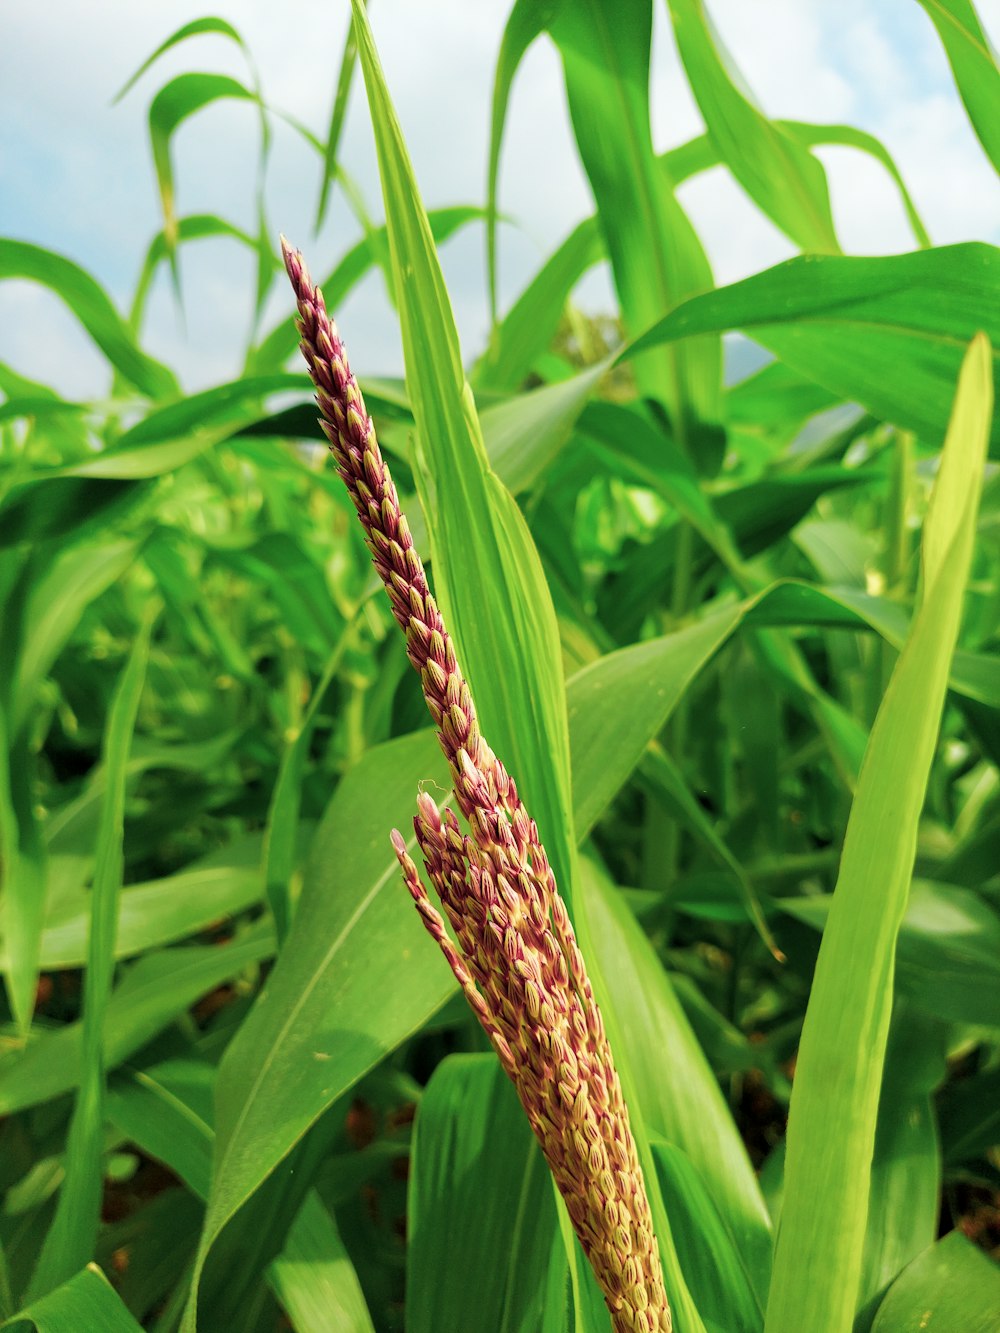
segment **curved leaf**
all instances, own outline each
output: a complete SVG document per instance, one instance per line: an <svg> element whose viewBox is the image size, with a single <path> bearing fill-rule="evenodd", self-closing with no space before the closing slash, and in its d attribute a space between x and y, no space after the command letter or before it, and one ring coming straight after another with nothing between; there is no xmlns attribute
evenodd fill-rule
<svg viewBox="0 0 1000 1333"><path fill-rule="evenodd" d="M995 1333L997 1311L1000 1307L1000 1269L959 1231L953 1231L913 1261L893 1285L879 1308L870 1333L911 1333L915 1328L933 1333Z"/></svg>
<svg viewBox="0 0 1000 1333"><path fill-rule="evenodd" d="M0 279L15 278L33 281L47 287L64 302L116 370L128 381L151 398L171 397L179 393L179 386L171 371L141 351L130 330L98 283L78 265L60 255L27 243L0 237Z"/></svg>
<svg viewBox="0 0 1000 1333"><path fill-rule="evenodd" d="M245 52L247 48L238 31L223 18L208 16L183 25L164 41L156 49L129 78L112 100L112 105L121 100L149 68L166 52L189 37L208 33L220 35L230 38Z"/></svg>
<svg viewBox="0 0 1000 1333"><path fill-rule="evenodd" d="M977 331L985 331L995 346L1000 345L1000 249L980 243L969 243L889 257L802 256L745 280L694 299L673 311L623 352L623 358L664 342L731 328L743 329L794 369L847 400L860 402L873 413L936 442L944 435L964 348ZM994 447L1000 446L1000 423L996 421L991 436ZM991 353L992 374L997 377L997 351Z"/></svg>
<svg viewBox="0 0 1000 1333"><path fill-rule="evenodd" d="M221 218L210 214L184 216L177 221L177 243L181 244L188 241L217 237L228 237L238 241L255 252L259 252L258 240L245 231ZM137 332L141 326L149 290L159 265L171 258L166 233L162 230L154 238L147 250L133 296L129 322L132 329ZM276 256L271 256L276 267L280 264Z"/></svg>
<svg viewBox="0 0 1000 1333"><path fill-rule="evenodd" d="M141 1328L96 1265L89 1265L63 1285L4 1322L0 1327L14 1333L28 1333L29 1328L39 1333L76 1333L85 1328L108 1333L141 1333Z"/></svg>
<svg viewBox="0 0 1000 1333"><path fill-rule="evenodd" d="M804 251L836 254L839 250L831 212L825 172L800 141L763 115L740 86L742 81L709 18L702 0L667 0L678 46L691 89L709 131L730 171L758 207Z"/></svg>
<svg viewBox="0 0 1000 1333"><path fill-rule="evenodd" d="M175 252L178 239L178 225L174 204L174 183L170 149L173 133L185 120L206 106L220 99L249 100L261 106L259 95L229 76L211 73L189 72L175 77L156 94L149 108L149 125L151 146L162 206L166 244L169 255Z"/></svg>

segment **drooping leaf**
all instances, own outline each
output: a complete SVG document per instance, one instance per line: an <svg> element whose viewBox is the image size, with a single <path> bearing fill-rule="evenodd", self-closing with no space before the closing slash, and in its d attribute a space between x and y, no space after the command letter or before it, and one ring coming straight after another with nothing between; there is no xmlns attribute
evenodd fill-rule
<svg viewBox="0 0 1000 1333"><path fill-rule="evenodd" d="M245 52L246 46L238 31L224 19L213 16L207 16L182 25L169 37L163 41L129 78L112 100L113 104L121 100L143 75L161 56L181 42L193 36L204 34L215 34L229 38Z"/></svg>
<svg viewBox="0 0 1000 1333"><path fill-rule="evenodd" d="M50 289L66 305L111 364L127 381L151 398L168 398L180 392L177 380L169 369L142 352L136 343L131 331L101 287L89 273L62 256L28 243L0 237L0 278L18 278L36 282Z"/></svg>
<svg viewBox="0 0 1000 1333"><path fill-rule="evenodd" d="M247 232L222 218L211 214L199 214L177 218L177 244L203 239L226 237L237 241L254 252L258 252L258 241ZM159 265L170 259L166 232L160 231L150 243L141 267L133 297L129 323L133 331L138 334L144 317L147 298Z"/></svg>
<svg viewBox="0 0 1000 1333"><path fill-rule="evenodd" d="M742 78L712 25L703 0L667 0L674 31L688 80L710 135L729 169L751 198L804 252L837 253L839 249L831 212L825 172L800 141L764 115L741 86Z"/></svg>
<svg viewBox="0 0 1000 1333"><path fill-rule="evenodd" d="M684 303L625 350L626 357L663 342L733 328L745 330L795 370L847 400L860 402L877 416L918 433L933 444L944 435L964 346L981 329L996 346L1000 339L1000 250L985 244L968 243L889 257L802 256L742 281ZM1000 424L994 423L991 437L995 448L1000 441ZM996 377L996 351L991 354L992 375Z"/></svg>
<svg viewBox="0 0 1000 1333"><path fill-rule="evenodd" d="M149 108L149 126L151 147L161 202L167 251L172 257L175 253L178 237L178 226L175 208L175 192L171 150L172 135L184 121L206 106L221 99L247 100L259 104L259 95L231 76L212 73L186 72L169 81L155 96Z"/></svg>

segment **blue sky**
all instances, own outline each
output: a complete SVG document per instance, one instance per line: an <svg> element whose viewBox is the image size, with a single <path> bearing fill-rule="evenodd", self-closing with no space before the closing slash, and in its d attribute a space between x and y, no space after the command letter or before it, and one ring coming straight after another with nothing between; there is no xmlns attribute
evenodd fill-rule
<svg viewBox="0 0 1000 1333"><path fill-rule="evenodd" d="M89 269L124 310L159 215L145 121L149 100L171 75L193 68L247 76L240 52L217 36L199 37L170 53L119 105L110 106L111 95L173 29L207 11L187 0L51 2L5 8L0 56L0 232L56 250ZM708 0L713 20L760 104L773 116L854 124L878 135L893 153L936 244L976 238L1000 243L1000 185L968 125L934 30L916 0ZM510 0L373 0L371 21L427 206L482 201L494 62ZM501 301L511 301L544 257L592 206L567 123L558 58L544 37L528 54L515 84L503 160L500 204L518 223L502 233ZM230 242L210 242L186 248L182 259L186 316L182 323L165 280L154 291L143 335L146 348L178 369L187 388L198 388L238 374L253 296L252 261ZM347 21L348 4L332 0L245 1L211 8L243 31L270 102L323 133ZM193 119L175 137L175 164L179 212L215 212L252 229L257 133L251 106L221 103ZM0 282L0 361L78 397L97 397L108 387L105 365L55 298L29 283ZM705 240L720 284L787 258L792 246L755 210L721 169L683 185L680 195ZM325 271L359 236L357 225L342 203L334 207L319 237L312 230L319 162L292 130L275 129L267 189L269 221L306 250L313 272ZM853 253L887 253L913 247L895 191L877 164L847 149L823 149L841 241ZM357 368L364 374L399 373L401 357L392 313L374 276L336 312ZM652 94L656 146L667 148L698 133L702 125L674 51L664 3L655 12ZM475 226L444 248L443 259L467 361L481 349L488 329L481 229ZM360 78L352 94L343 157L375 215L382 215L373 151ZM611 309L607 274L597 271L576 295L588 310ZM993 39L1000 45L1000 0L980 0L979 12ZM286 311L286 292L278 287L264 324Z"/></svg>

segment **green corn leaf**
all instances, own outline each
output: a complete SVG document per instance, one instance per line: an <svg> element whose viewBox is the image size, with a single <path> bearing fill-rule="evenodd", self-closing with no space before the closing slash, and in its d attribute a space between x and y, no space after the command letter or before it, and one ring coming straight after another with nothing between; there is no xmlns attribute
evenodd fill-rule
<svg viewBox="0 0 1000 1333"><path fill-rule="evenodd" d="M555 1247L562 1250L549 1174L513 1088L493 1054L450 1056L436 1069L422 1097L416 1123L408 1201L407 1328L414 1333L433 1333L442 1328L460 1328L469 1317L470 1280L476 1284L476 1321L497 1333L535 1333L546 1322L546 1280Z"/></svg>
<svg viewBox="0 0 1000 1333"><path fill-rule="evenodd" d="M675 35L688 79L710 136L715 142L724 161L755 204L804 251L835 254L839 249L831 213L825 172L800 141L763 115L740 86L742 81L712 24L702 0L667 0Z"/></svg>
<svg viewBox="0 0 1000 1333"><path fill-rule="evenodd" d="M105 1076L103 1064L104 1024L113 977L118 906L124 868L124 815L128 756L146 672L152 621L146 617L112 699L104 738L103 759L106 771L106 785L97 839L86 969L84 976L82 1033L83 1075L67 1139L67 1172L55 1213L29 1292L41 1297L67 1280L91 1258L95 1247L101 1205Z"/></svg>
<svg viewBox="0 0 1000 1333"><path fill-rule="evenodd" d="M386 227L375 228L347 252L321 286L329 310L334 316L337 307L351 290L379 260L380 251L387 245ZM289 316L276 325L248 355L245 370L246 375L265 374L281 367L297 349L299 340L293 317ZM455 206L431 211L428 216L434 241L441 243L469 223L484 218L483 209L471 206Z"/></svg>
<svg viewBox="0 0 1000 1333"><path fill-rule="evenodd" d="M516 390L529 373L536 359L549 348L570 292L585 272L603 257L603 244L596 218L589 218L576 227L545 263L492 333L489 347L477 365L473 376L475 387L493 390Z"/></svg>
<svg viewBox="0 0 1000 1333"><path fill-rule="evenodd" d="M416 914L399 897L398 867L386 843L391 827L409 828L417 784L430 778L444 792L447 777L432 732L422 732L370 750L340 782L315 838L302 896L284 949L250 1017L237 1032L219 1069L216 1115L217 1137L213 1180L188 1316L191 1322L199 1272L209 1249L226 1224L331 1102L441 1006L454 989L454 978L430 944ZM387 975L406 969L406 989L385 984Z"/></svg>
<svg viewBox="0 0 1000 1333"><path fill-rule="evenodd" d="M533 489L544 471L571 437L576 422L607 368L606 363L600 363L567 380L519 394L483 410L480 415L484 441L490 464L505 487L514 495Z"/></svg>
<svg viewBox="0 0 1000 1333"><path fill-rule="evenodd" d="M871 259L837 256L809 256L793 259L746 280L685 302L623 352L627 357L663 342L730 328L742 328L792 368L846 400L859 402L877 416L914 431L931 442L943 437L963 349L978 330L984 330L996 347L1000 342L1000 249L979 243L968 243L902 255ZM1000 446L1000 424L993 423L993 448Z"/></svg>
<svg viewBox="0 0 1000 1333"><path fill-rule="evenodd" d="M96 1265L89 1265L68 1281L41 1299L34 1302L0 1325L0 1329L17 1333L80 1333L84 1329L110 1333L141 1333L141 1328Z"/></svg>
<svg viewBox="0 0 1000 1333"><path fill-rule="evenodd" d="M138 507L149 494L149 488L136 480L101 480L54 477L37 471L25 475L22 484L8 492L0 507L0 550L30 541L37 543L55 537L72 538L75 543L88 540L111 527L125 514Z"/></svg>
<svg viewBox="0 0 1000 1333"><path fill-rule="evenodd" d="M4 608L4 632L0 645L4 679L0 687L0 831L6 850L3 860L3 932L13 964L5 979L15 1018L23 1032L30 1024L38 972L46 893L45 856L38 819L35 785L35 757L27 734L33 703L52 664L76 628L88 604L106 590L133 561L137 545L129 539L48 549L43 545L24 565Z"/></svg>
<svg viewBox="0 0 1000 1333"><path fill-rule="evenodd" d="M110 1080L107 1098L108 1120L148 1155L166 1164L198 1199L205 1200L209 1191L213 1142L212 1117L212 1094L216 1069L208 1062L188 1057L179 1057L143 1067L125 1067Z"/></svg>
<svg viewBox="0 0 1000 1333"><path fill-rule="evenodd" d="M995 1333L997 1311L1000 1307L1000 1270L959 1231L954 1231L913 1261L893 1285L879 1309L870 1333L909 1333L917 1329L938 1333Z"/></svg>
<svg viewBox="0 0 1000 1333"><path fill-rule="evenodd" d="M722 1329L739 1329L743 1333L758 1333L763 1325L763 1310L727 1223L708 1189L684 1152L674 1144L654 1139L652 1149L659 1181L677 1245L680 1264L702 1315L709 1326L715 1325Z"/></svg>
<svg viewBox="0 0 1000 1333"><path fill-rule="evenodd" d="M919 246L926 249L931 243L919 213L892 156L877 137L852 126L819 124L780 119L770 123L781 137L797 141L804 149L826 145L834 145L852 147L873 157L884 167L898 190L910 227ZM718 146L709 134L704 134L665 153L661 159L675 185L722 162L724 158Z"/></svg>
<svg viewBox="0 0 1000 1333"><path fill-rule="evenodd" d="M303 778L320 706L339 669L348 644L349 625L341 633L329 656L322 675L314 688L308 707L295 735L282 757L268 812L264 844L264 886L274 919L280 947L288 931L293 913L290 885L296 862L296 841L299 825Z"/></svg>
<svg viewBox="0 0 1000 1333"><path fill-rule="evenodd" d="M583 220L549 258L492 333L489 347L475 369L474 384L492 389L515 389L527 374L536 358L548 348L567 298L583 274L604 256L604 247L596 216ZM893 158L878 138L851 126L818 124L781 120L772 123L782 139L796 141L805 148L829 144L851 147L873 156L885 169L896 186L915 239L923 249L931 245L926 230ZM703 135L659 157L674 185L718 165L723 159L711 136ZM491 274L495 259L495 216L488 215ZM494 134L502 134L502 101L494 120ZM496 190L496 164L491 168L490 188Z"/></svg>
<svg viewBox="0 0 1000 1333"><path fill-rule="evenodd" d="M187 937L259 903L264 895L260 870L261 838L257 835L225 849L162 879L129 885L121 892L115 947L116 959L129 957ZM77 969L85 963L89 917L89 892L60 899L45 916L41 940L39 964L43 970ZM13 952L4 944L0 953L0 970L11 970Z"/></svg>
<svg viewBox="0 0 1000 1333"><path fill-rule="evenodd" d="M268 1267L268 1282L298 1333L326 1333L333 1328L342 1333L374 1333L374 1327L356 1274L337 1227L335 1218L314 1191L309 1191L291 1227L282 1252Z"/></svg>
<svg viewBox="0 0 1000 1333"><path fill-rule="evenodd" d="M36 807L36 760L24 737L11 743L6 710L0 707L0 843L2 850L0 882L3 892L3 930L13 964L4 977L12 1013L22 1034L30 1027L38 978L46 887L46 854Z"/></svg>
<svg viewBox="0 0 1000 1333"><path fill-rule="evenodd" d="M177 380L169 369L142 352L128 326L119 314L103 289L85 270L62 256L25 242L0 237L0 279L13 278L29 280L47 287L65 304L110 363L127 381L151 398L175 397L179 391Z"/></svg>
<svg viewBox="0 0 1000 1333"><path fill-rule="evenodd" d="M332 105L327 136L324 147L324 157L315 227L318 232L324 220L332 183L335 178L338 164L340 145L357 58L357 46L353 23L349 22Z"/></svg>
<svg viewBox="0 0 1000 1333"><path fill-rule="evenodd" d="M878 1100L892 998L894 951L909 889L920 813L937 735L970 562L992 404L991 353L986 337L976 336L966 356L923 542L923 597L870 738L847 831L837 890L824 933L800 1046L788 1128L784 1201L766 1322L767 1333L821 1326L835 1333L851 1329L858 1299Z"/></svg>
<svg viewBox="0 0 1000 1333"><path fill-rule="evenodd" d="M613 887L593 861L581 861L581 884L593 959L598 961L606 993L599 998L632 1118L638 1119L653 1145L659 1136L679 1148L697 1173L730 1232L758 1304L765 1298L771 1247L770 1223L760 1190L742 1142L717 1083L653 947Z"/></svg>
<svg viewBox="0 0 1000 1333"><path fill-rule="evenodd" d="M112 105L121 100L151 66L164 54L183 41L191 37L204 34L214 34L229 38L246 53L247 48L238 31L223 18L208 16L182 25L155 50L138 68L129 78L112 100Z"/></svg>
<svg viewBox="0 0 1000 1333"><path fill-rule="evenodd" d="M22 576L24 599L19 628L19 649L15 667L7 686L11 693L11 741L15 740L26 723L40 684L77 626L86 607L117 580L132 563L137 552L137 542L129 539L106 540L82 546L67 545L54 555L41 548ZM7 635L14 628L8 620Z"/></svg>
<svg viewBox="0 0 1000 1333"><path fill-rule="evenodd" d="M173 260L178 240L178 224L175 209L175 193L171 149L171 142L174 132L183 122L206 106L220 99L248 100L260 106L260 96L232 77L213 73L189 72L175 77L156 94L149 108L149 126L151 147L161 202L167 251Z"/></svg>
<svg viewBox="0 0 1000 1333"><path fill-rule="evenodd" d="M986 153L996 170L1000 173L1000 118L997 114L997 105L1000 98L1000 73L994 53L971 0L918 0L935 26L948 58L961 97L973 127Z"/></svg>
<svg viewBox="0 0 1000 1333"><path fill-rule="evenodd" d="M407 387L416 422L418 450L434 483L434 502L423 507L434 516L430 531L436 588L475 701L484 733L513 776L536 822L564 894L572 896L572 845L569 751L559 636L550 594L528 528L512 498L489 467L475 405L462 368L456 329L432 237L362 5L354 0L355 22L378 154L407 372ZM426 469L419 467L417 480L427 489Z"/></svg>
<svg viewBox="0 0 1000 1333"><path fill-rule="evenodd" d="M828 145L851 147L874 157L884 168L896 187L914 237L921 248L930 248L931 241L919 213L894 160L883 144L876 136L848 125L821 125L796 121L781 120L776 123L778 127L807 148Z"/></svg>
<svg viewBox="0 0 1000 1333"><path fill-rule="evenodd" d="M876 1296L935 1239L938 1232L941 1197L941 1155L933 1099L934 1090L947 1079L944 1025L937 1019L914 1013L911 1006L897 1001L892 1017L878 1111L861 1286L861 1304Z"/></svg>
<svg viewBox="0 0 1000 1333"><path fill-rule="evenodd" d="M897 942L895 973L896 992L921 1014L960 1024L1000 1027L1000 916L977 893L953 885L914 880ZM781 909L821 930L829 913L833 895L818 895L814 897L776 900Z"/></svg>
<svg viewBox="0 0 1000 1333"><path fill-rule="evenodd" d="M238 940L221 946L185 946L146 954L131 967L113 993L107 1009L104 1039L104 1067L111 1071L147 1043L207 992L275 954L274 931L257 927ZM82 1070L82 1024L76 1022L35 1037L25 1049L6 1056L0 1066L0 1114L6 1115L48 1101L78 1087Z"/></svg>
<svg viewBox="0 0 1000 1333"><path fill-rule="evenodd" d="M226 220L211 214L199 214L182 217L177 220L177 242L178 246L190 241L220 237L230 238L257 253L259 249L258 239ZM160 264L170 259L166 231L160 231L150 243L143 261L133 297L129 320L130 329L137 335L142 324L150 288ZM275 256L272 263L280 267L280 263Z"/></svg>
<svg viewBox="0 0 1000 1333"><path fill-rule="evenodd" d="M566 89L575 136L592 188L626 327L634 335L687 298L712 287L712 276L703 249L652 147L648 98L651 16L650 0L628 0L613 12L597 0L559 7L547 26L563 60ZM637 360L634 369L640 393L661 400L668 412L676 439L702 472L714 472L721 460L720 403L721 352L719 338L713 336Z"/></svg>

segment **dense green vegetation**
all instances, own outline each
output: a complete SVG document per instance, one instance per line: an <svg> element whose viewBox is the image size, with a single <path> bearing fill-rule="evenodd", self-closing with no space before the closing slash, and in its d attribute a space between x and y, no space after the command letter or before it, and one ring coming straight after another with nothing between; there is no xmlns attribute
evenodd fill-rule
<svg viewBox="0 0 1000 1333"><path fill-rule="evenodd" d="M321 139L321 213L344 181L337 160L350 73L360 64L376 138L386 218L320 277L330 311L377 265L400 314L407 382L371 379L354 365L491 743L526 797L577 929L630 1107L678 1333L989 1332L997 1327L1000 1049L1000 432L992 413L1000 329L1000 251L980 242L934 248L883 146L852 128L769 121L746 97L697 0L668 0L682 59L708 132L658 158L648 126L650 0L514 6L498 58L486 205L424 211L361 4ZM150 104L151 145L165 213L126 317L76 264L22 240L0 239L0 278L32 279L59 295L108 360L114 387L80 403L0 365L0 824L4 1006L0 1074L0 1328L43 1330L235 1330L604 1333L609 1319L514 1094L401 882L388 832L410 829L418 789L444 801L449 782L420 693L346 492L326 458L291 316L252 334L241 378L191 396L141 345L148 287L193 242L248 245L258 257L258 311L282 274L276 236L174 211L170 140L177 126L220 97L247 100L272 115L255 82L190 72L163 86ZM495 293L498 164L512 81L525 50L546 31L561 54L572 126L597 210L548 259L481 349L460 349L434 246L470 224L485 226L489 293ZM718 290L675 186L720 162L802 256ZM914 231L913 253L870 259L841 253L817 143L873 153L898 183ZM938 29L972 125L999 170L1000 76L969 0L918 0ZM603 258L610 261L619 310L589 321L571 303L579 278ZM721 335L738 329L771 355L761 370L724 388ZM208 18L179 30L160 51L210 32L242 42L228 22Z"/></svg>

